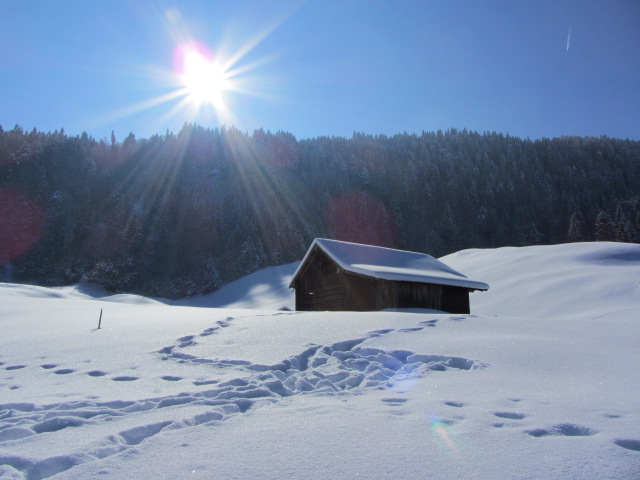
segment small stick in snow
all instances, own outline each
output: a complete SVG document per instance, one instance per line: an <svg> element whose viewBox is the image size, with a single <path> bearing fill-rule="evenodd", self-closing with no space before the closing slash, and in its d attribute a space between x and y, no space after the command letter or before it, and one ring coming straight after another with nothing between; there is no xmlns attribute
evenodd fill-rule
<svg viewBox="0 0 640 480"><path fill-rule="evenodd" d="M99 330L101 327L101 322L103 311L103 309L101 309L99 320L98 327Z"/></svg>

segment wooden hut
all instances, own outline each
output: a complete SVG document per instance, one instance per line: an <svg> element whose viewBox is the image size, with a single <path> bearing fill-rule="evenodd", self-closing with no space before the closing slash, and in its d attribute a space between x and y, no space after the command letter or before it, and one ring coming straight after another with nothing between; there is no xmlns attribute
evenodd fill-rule
<svg viewBox="0 0 640 480"><path fill-rule="evenodd" d="M433 309L451 313L470 313L469 293L476 290L486 290L490 287L484 283L472 280L429 255L425 254L327 239L315 239L293 276L289 286L296 290L296 310L375 311L391 308L410 308Z"/></svg>

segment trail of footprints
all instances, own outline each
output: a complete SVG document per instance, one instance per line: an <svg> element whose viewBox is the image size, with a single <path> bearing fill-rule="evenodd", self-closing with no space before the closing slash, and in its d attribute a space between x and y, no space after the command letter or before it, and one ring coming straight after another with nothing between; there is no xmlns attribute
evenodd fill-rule
<svg viewBox="0 0 640 480"><path fill-rule="evenodd" d="M56 368L59 366L56 364L43 364L39 366L46 370L51 370L53 374L60 375L68 375L77 372L77 369L65 368ZM131 376L116 376L111 378L111 380L116 381L134 381L139 379L139 377ZM99 377L106 376L107 373L100 370L90 370L92 371L83 372L87 375L93 377ZM14 369L15 370L17 366L13 366L13 368L6 368L6 370ZM15 389L20 387L16 385L9 388ZM27 367L27 365L21 365L18 367L23 368Z"/></svg>
<svg viewBox="0 0 640 480"><path fill-rule="evenodd" d="M591 428L571 423L560 423L548 427L523 430L523 432L534 438L552 436L581 437L594 435L600 432ZM517 422L527 417L528 415L519 411L501 411L492 412L493 416L504 421L492 423L491 426L496 428L511 427L517 427ZM452 418L441 418L433 415L429 419L432 427L448 427L454 425L457 420L463 420L465 417L461 415L451 415ZM640 440L636 439L614 439L614 444L625 449L640 452ZM383 403L391 407L399 407L404 405L408 400L401 397L389 397L381 399ZM442 404L449 407L460 409L468 405L462 402L450 401L443 401ZM613 414L605 414L605 418L618 419L623 417L621 415ZM522 399L511 399L512 402L518 402Z"/></svg>
<svg viewBox="0 0 640 480"><path fill-rule="evenodd" d="M198 335L190 335L178 338L175 344L160 349L157 353L161 355L163 360L171 359L183 363L209 364L218 367L240 367L245 366L247 370L267 370L269 366L253 365L249 361L224 359L220 360L201 358L179 351L179 349L184 349L197 344L197 337L205 337L216 333L221 328L229 327L233 318L228 316L227 319L216 321L217 325L206 329ZM43 369L51 370L54 375L65 375L76 373L77 369L67 368L59 368L58 364L46 363L39 366ZM125 382L137 381L139 377L128 375L121 375L113 377L109 377L112 381ZM101 377L108 376L108 373L100 370L91 370L83 373L91 377ZM393 329L384 329L368 333L370 338L387 334L397 330ZM160 376L162 380L174 382L184 379L181 377L169 375ZM6 371L19 370L27 367L29 365L19 364L4 367ZM428 327L435 327L440 320L435 319L419 322ZM424 327L415 327L411 328L397 329L398 332L408 333L424 329ZM215 381L196 381L192 383L197 386L218 383ZM461 320L469 316L462 317L449 317L450 320ZM446 366L434 366L434 369L445 370ZM19 389L20 385L11 385L9 389ZM0 362L1 367L5 362Z"/></svg>
<svg viewBox="0 0 640 480"><path fill-rule="evenodd" d="M220 328L228 327L232 318L228 317L227 319L218 321L216 326L208 328L198 335L191 335L179 338L176 344L161 350L157 353L169 352L175 348L184 348L197 344L195 338L198 336L203 337L214 334ZM67 368L58 368L59 364L48 363L40 364L40 368L47 370L51 370L53 374L60 375L66 375L76 373L77 369ZM136 381L139 377L128 375L109 377L113 381L123 382ZM109 373L99 370L92 370L83 373L89 376L94 377L100 377L107 376ZM8 371L18 370L29 367L27 365L19 364L17 365L10 365L2 368ZM174 382L184 379L181 377L169 375L160 376L162 380ZM194 358L193 356L175 353L173 357L180 359L189 359ZM200 385L212 383L207 381L203 382L194 381L194 385ZM231 365L237 363L232 361L222 362L222 365ZM195 360L195 363L216 363L203 360ZM14 389L21 388L17 384L8 388ZM4 362L0 362L0 367L4 365Z"/></svg>
<svg viewBox="0 0 640 480"><path fill-rule="evenodd" d="M181 352L177 349L183 349L197 344L197 337L205 337L216 333L221 328L229 327L233 318L228 316L226 319L217 321L215 326L206 329L198 335L190 335L179 338L175 344L160 349L157 353L161 354L164 360L171 359L184 363L189 362L201 364L210 364L218 367L233 366L246 366L248 370L261 370L269 367L258 365L251 365L248 361L238 360L216 360L201 358ZM441 319L432 319L419 322L423 326L398 329L386 329L369 332L368 338L384 335L395 331L404 333L408 333L422 330L426 327L434 327ZM39 366L43 369L50 370L57 375L65 375L76 373L77 369L67 368L59 368L58 364L46 363ZM8 371L23 369L29 366L22 364L3 366L6 362L0 362L0 366ZM83 373L92 377L106 377L109 373L99 370L92 370ZM135 381L140 377L130 376L109 377L114 381ZM447 319L453 321L461 321L475 316L470 314L458 317L448 317ZM159 378L168 381L175 381L182 380L182 377L166 375ZM214 383L209 381L193 381L196 386ZM21 387L17 385L9 387L13 390Z"/></svg>
<svg viewBox="0 0 640 480"><path fill-rule="evenodd" d="M272 365L258 364L243 360L202 358L182 351L197 344L197 338L214 334L221 328L229 326L232 319L228 318L199 334L181 337L172 345L160 349L157 353L161 359L185 363L209 364L215 367L233 367L247 375L221 382L216 380L193 381L194 386L209 387L201 391L189 392L134 401L79 401L42 405L19 403L0 405L0 443L25 439L34 435L52 433L68 428L80 427L152 410L181 405L204 407L204 412L182 420L157 422L126 429L110 436L93 449L85 450L79 455L60 456L33 462L20 456L0 455L0 466L7 465L31 480L39 480L69 469L78 464L107 457L124 451L165 429L181 429L203 424L214 424L233 415L241 414L261 404L276 402L283 397L301 394L333 394L358 388L385 390L409 379L419 377L430 371L443 371L451 369L470 370L483 367L481 362L458 357L438 355L421 355L405 350L383 350L361 346L365 340L395 331L390 329L371 332L362 338L338 342L327 346L311 344L301 353ZM44 364L39 366L61 376L74 373L73 369L60 368L55 364ZM388 406L402 405L406 400L399 398L387 399ZM179 376L164 375L161 379L172 383L183 379ZM110 378L117 381L134 381L138 377L119 376ZM107 376L106 372L92 370L86 374L95 377ZM26 368L27 365L4 369ZM409 332L415 329L399 330Z"/></svg>
<svg viewBox="0 0 640 480"><path fill-rule="evenodd" d="M533 437L559 436L576 437L591 436L600 432L591 428L571 423L562 423L553 425L548 427L523 430L523 432ZM514 411L510 410L500 410L492 412L492 415L501 421L490 424L495 428L512 427L517 427L518 422L528 417L528 415L518 410ZM632 439L615 439L614 444L627 449L636 451L640 451L640 440ZM453 401L442 402L445 406L459 409L465 407L465 403ZM621 415L613 414L605 414L605 418L618 419L623 417ZM515 398L509 400L517 404L522 399ZM451 421L444 421L451 424Z"/></svg>

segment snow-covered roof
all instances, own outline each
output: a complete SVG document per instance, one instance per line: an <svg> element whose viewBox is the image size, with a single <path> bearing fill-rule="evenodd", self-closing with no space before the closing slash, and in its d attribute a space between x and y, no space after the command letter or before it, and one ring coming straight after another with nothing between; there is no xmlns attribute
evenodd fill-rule
<svg viewBox="0 0 640 480"><path fill-rule="evenodd" d="M324 252L345 271L385 280L427 283L454 286L478 290L489 290L489 284L472 280L429 255L421 253L327 239L318 238L313 242L292 278L290 287L292 287L303 266L316 247L320 248Z"/></svg>

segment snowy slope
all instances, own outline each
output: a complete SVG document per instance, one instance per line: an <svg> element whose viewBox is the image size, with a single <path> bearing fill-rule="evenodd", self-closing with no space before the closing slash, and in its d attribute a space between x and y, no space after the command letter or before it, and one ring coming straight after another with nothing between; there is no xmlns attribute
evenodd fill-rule
<svg viewBox="0 0 640 480"><path fill-rule="evenodd" d="M593 243L575 243L551 246L535 246L524 248L509 247L486 250L466 250L443 257L443 261L473 277L481 278L491 285L491 291L472 293L471 298L472 311L485 314L536 316L554 316L603 317L619 312L628 312L640 317L640 247L636 244L625 244L609 242Z"/></svg>
<svg viewBox="0 0 640 480"><path fill-rule="evenodd" d="M289 283L300 261L285 265L265 268L224 286L215 292L174 302L175 304L202 307L227 308L255 308L278 309L282 307L294 309L295 305L295 297L294 290L289 289Z"/></svg>
<svg viewBox="0 0 640 480"><path fill-rule="evenodd" d="M223 302L236 308L203 308L213 297L186 300L179 306L133 296L109 297L80 287L59 289L0 284L0 478L33 479L259 478L352 479L428 478L433 479L640 479L640 390L639 339L640 245L591 244L462 251L443 260L454 268L491 285L491 291L472 294L472 315L389 312L368 313L278 312L273 309L291 301L291 292L281 285L296 264L268 270L228 286ZM103 312L102 329L95 329L101 308Z"/></svg>

